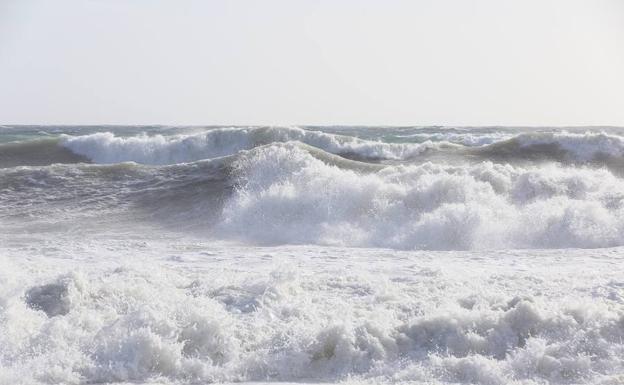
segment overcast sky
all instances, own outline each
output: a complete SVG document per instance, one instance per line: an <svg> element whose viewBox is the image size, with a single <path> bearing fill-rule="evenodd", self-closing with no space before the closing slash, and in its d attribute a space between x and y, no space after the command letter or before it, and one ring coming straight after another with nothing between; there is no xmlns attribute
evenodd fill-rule
<svg viewBox="0 0 624 385"><path fill-rule="evenodd" d="M0 0L0 124L307 124L428 125L624 125L624 0L196 0Z"/></svg>

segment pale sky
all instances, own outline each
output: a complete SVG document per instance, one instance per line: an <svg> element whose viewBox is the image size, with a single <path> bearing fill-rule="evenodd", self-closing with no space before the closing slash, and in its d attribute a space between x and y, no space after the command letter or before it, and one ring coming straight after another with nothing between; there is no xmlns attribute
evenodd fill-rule
<svg viewBox="0 0 624 385"><path fill-rule="evenodd" d="M624 0L198 0L0 0L0 124L193 124L460 125L624 125Z"/></svg>

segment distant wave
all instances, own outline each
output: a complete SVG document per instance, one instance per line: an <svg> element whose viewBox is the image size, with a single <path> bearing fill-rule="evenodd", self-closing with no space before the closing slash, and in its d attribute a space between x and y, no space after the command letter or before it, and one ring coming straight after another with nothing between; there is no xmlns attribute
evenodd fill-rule
<svg viewBox="0 0 624 385"><path fill-rule="evenodd" d="M591 162L595 165L602 165L618 170L624 166L624 137L600 132L577 133L559 132L540 132L522 133L511 136L506 133L490 133L483 135L448 133L413 134L400 143L372 140L293 127L252 127L248 128L222 128L184 135L147 135L119 136L110 132L102 132L79 136L63 135L24 141L0 144L0 167L13 167L21 165L45 165L57 163L69 163L88 162L108 164L130 161L143 164L158 165L185 163L237 154L241 151L274 143L299 142L348 159L370 162L424 162L428 160L452 160L458 163L465 161L493 161L499 163L540 160L573 163ZM413 135L420 135L416 140Z"/></svg>
<svg viewBox="0 0 624 385"><path fill-rule="evenodd" d="M500 157L504 159L533 158L564 160L577 162L596 161L612 158L624 158L624 137L602 133L586 133L582 134L562 132L563 133L527 133L518 135L508 139L475 149L473 152L485 156Z"/></svg>
<svg viewBox="0 0 624 385"><path fill-rule="evenodd" d="M179 163L230 155L240 151L272 143L298 141L332 153L360 159L409 159L422 153L428 149L451 144L430 142L420 143L388 143L364 140L349 136L337 135L297 128L275 127L258 127L256 128L229 128L215 129L195 135L165 136L160 135L150 136L118 137L111 133L98 133L90 135L73 137L63 137L61 144L75 153L87 157L96 163L114 163L126 161L157 165Z"/></svg>
<svg viewBox="0 0 624 385"><path fill-rule="evenodd" d="M477 139L471 139L473 145L467 146L447 141L452 137L444 136L442 141L433 141L441 137L435 135L418 143L389 143L296 128L270 127L255 128L228 128L211 130L200 134L168 137L160 135L148 136L119 137L107 132L75 137L62 137L61 144L76 154L87 158L97 163L114 163L126 161L158 165L179 163L230 155L262 145L281 142L298 141L331 153L353 159L366 161L385 160L410 160L434 154L454 156L475 155L485 159L492 158L497 161L510 161L535 158L579 162L613 158L622 158L624 154L624 137L602 133L525 133L491 142L491 135L484 140L485 144L474 145Z"/></svg>

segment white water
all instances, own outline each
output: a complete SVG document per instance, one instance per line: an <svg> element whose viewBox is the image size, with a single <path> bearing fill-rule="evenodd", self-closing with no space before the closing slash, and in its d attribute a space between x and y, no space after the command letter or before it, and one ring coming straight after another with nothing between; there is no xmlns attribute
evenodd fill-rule
<svg viewBox="0 0 624 385"><path fill-rule="evenodd" d="M307 247L239 248L171 238L164 241L67 243L59 239L44 249L33 250L3 249L14 257L3 259L1 302L3 309L1 341L4 383L63 383L128 381L174 383L225 381L275 381L456 382L489 384L586 383L616 383L621 380L624 330L624 282L616 266L622 266L622 250L568 251L564 259L559 252L435 253L410 253L387 250ZM32 291L33 286L49 293L45 301L39 296L21 300L20 293ZM51 308L64 310L63 314L46 314ZM48 306L37 310L31 306L44 302ZM133 258L119 260L125 254Z"/></svg>
<svg viewBox="0 0 624 385"><path fill-rule="evenodd" d="M263 148L243 157L236 163L240 187L226 205L221 226L228 235L239 234L240 238L265 244L304 243L355 246L377 246L404 249L476 249L509 248L606 247L624 244L624 182L607 170L556 166L522 167L485 162L474 165L448 166L429 163L415 166L391 166L374 173L366 174L329 165L296 146L273 146Z"/></svg>

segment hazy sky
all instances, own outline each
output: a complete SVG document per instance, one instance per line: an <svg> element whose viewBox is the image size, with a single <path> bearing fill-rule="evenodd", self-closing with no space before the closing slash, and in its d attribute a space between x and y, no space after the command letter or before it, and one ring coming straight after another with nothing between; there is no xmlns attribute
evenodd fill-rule
<svg viewBox="0 0 624 385"><path fill-rule="evenodd" d="M0 0L0 123L63 124L287 124L496 125L624 125L624 0L196 0Z"/></svg>

